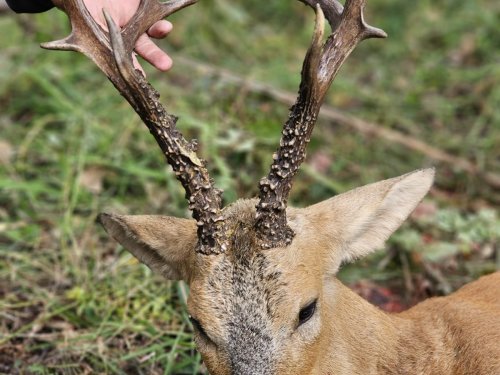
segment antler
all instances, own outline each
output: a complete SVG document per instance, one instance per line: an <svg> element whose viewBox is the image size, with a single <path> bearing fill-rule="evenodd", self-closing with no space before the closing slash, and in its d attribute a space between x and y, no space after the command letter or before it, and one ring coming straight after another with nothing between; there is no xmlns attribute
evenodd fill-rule
<svg viewBox="0 0 500 375"><path fill-rule="evenodd" d="M221 190L215 188L206 168L205 161L196 156L197 144L195 140L188 142L176 128L177 117L168 113L159 101L159 94L133 65L132 54L137 39L157 21L196 2L196 0L174 0L164 3L154 0L142 0L136 13L121 32L109 15L104 11L109 33L102 29L91 16L82 0L54 0L54 4L66 13L70 19L73 32L66 38L62 40L43 44L42 47L48 49L77 51L85 54L102 70L117 89L131 105L152 133L185 190L189 205L198 224L198 235L199 241L197 251L204 254L218 254L226 249L225 223L221 214Z"/></svg>
<svg viewBox="0 0 500 375"><path fill-rule="evenodd" d="M316 23L313 39L304 61L298 98L283 129L279 148L273 156L273 161L269 174L260 181L260 200L257 206L256 227L262 248L285 247L290 244L294 236L293 230L287 225L286 212L287 202L293 179L306 156L306 147L310 140L311 134L326 93L343 63L358 44L365 39L387 37L383 30L369 26L364 22L363 11L366 0L346 0L345 9L337 0L298 0L316 10ZM332 33L323 44L325 16L331 27Z"/></svg>

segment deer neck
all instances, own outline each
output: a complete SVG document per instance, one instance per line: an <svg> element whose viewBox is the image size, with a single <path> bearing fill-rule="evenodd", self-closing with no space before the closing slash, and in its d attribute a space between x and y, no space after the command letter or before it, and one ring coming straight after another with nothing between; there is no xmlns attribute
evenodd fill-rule
<svg viewBox="0 0 500 375"><path fill-rule="evenodd" d="M395 314L388 314L375 307L352 291L337 280L332 280L326 289L324 316L325 332L322 345L324 351L319 357L318 367L315 373L336 375L345 374L352 375L426 373L428 372L414 372L416 367L420 368L426 367L425 362L428 358L430 340L426 336L418 327L418 323L411 319ZM407 369L408 362L415 368Z"/></svg>

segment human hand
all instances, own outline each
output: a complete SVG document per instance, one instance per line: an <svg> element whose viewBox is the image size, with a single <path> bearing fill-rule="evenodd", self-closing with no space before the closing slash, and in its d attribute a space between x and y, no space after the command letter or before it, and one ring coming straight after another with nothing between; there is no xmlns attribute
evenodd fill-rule
<svg viewBox="0 0 500 375"><path fill-rule="evenodd" d="M172 65L172 61L170 57L153 42L150 38L162 39L172 30L172 24L165 20L156 22L148 31L147 34L142 35L138 40L135 47L135 52L159 70L166 71L170 69ZM140 0L84 0L85 5L92 16L102 27L107 28L102 9L105 8L113 18L117 26L121 27L125 26L135 13L139 7ZM140 70L143 71L135 55L133 57L135 67Z"/></svg>

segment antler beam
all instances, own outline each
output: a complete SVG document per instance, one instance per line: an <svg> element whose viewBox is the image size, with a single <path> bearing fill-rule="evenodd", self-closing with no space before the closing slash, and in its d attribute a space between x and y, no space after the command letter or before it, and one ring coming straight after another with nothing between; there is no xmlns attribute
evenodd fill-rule
<svg viewBox="0 0 500 375"><path fill-rule="evenodd" d="M44 44L41 46L48 49L78 51L89 57L104 73L131 105L152 133L185 190L189 205L198 224L198 235L199 241L197 251L203 254L218 254L225 251L226 247L225 223L221 214L221 199L222 191L214 187L213 181L209 176L204 161L197 156L197 141L188 142L176 128L177 117L168 113L159 100L159 94L133 65L132 55L136 40L157 21L196 2L196 0L175 0L164 3L154 0L142 0L136 13L121 32L108 14L104 11L109 33L102 29L90 15L82 0L54 0L55 5L66 13L70 19L72 27L72 34L63 40Z"/></svg>
<svg viewBox="0 0 500 375"><path fill-rule="evenodd" d="M365 23L363 13L366 0L347 0L344 8L337 0L299 0L316 10L316 24L311 45L304 60L298 98L283 129L279 148L273 156L273 161L269 174L260 181L259 202L257 206L256 227L262 248L284 247L290 244L294 236L293 230L287 224L286 212L287 202L293 179L306 155L306 147L310 140L315 123L326 94L343 63L358 44L367 38L386 38L386 33ZM332 33L323 44L325 17L330 24Z"/></svg>

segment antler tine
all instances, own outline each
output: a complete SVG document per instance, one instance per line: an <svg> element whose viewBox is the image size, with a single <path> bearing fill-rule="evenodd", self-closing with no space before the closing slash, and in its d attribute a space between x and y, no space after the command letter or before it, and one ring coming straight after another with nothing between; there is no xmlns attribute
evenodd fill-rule
<svg viewBox="0 0 500 375"><path fill-rule="evenodd" d="M386 37L385 32L365 24L363 13L366 0L347 0L344 8L337 0L298 0L316 9L316 25L312 42L304 61L298 98L290 113L288 121L284 125L280 146L274 156L269 174L260 181L256 220L256 228L263 249L287 246L293 241L294 233L287 223L286 210L288 196L292 186L292 181L306 155L306 147L309 142L320 108L328 89L343 63L354 49L362 40L375 37L380 38ZM323 45L324 20L326 16L331 26L332 32Z"/></svg>
<svg viewBox="0 0 500 375"><path fill-rule="evenodd" d="M131 52L134 48L135 43L139 37L143 34L157 21L164 18L173 13L190 5L194 4L198 0L172 0L165 3L162 3L157 0L142 0L135 14L122 31L123 38L125 42L125 50Z"/></svg>
<svg viewBox="0 0 500 375"><path fill-rule="evenodd" d="M83 3L83 0L53 0L54 5L66 13L70 19L72 31L69 36L61 40L41 44L42 48L54 50L76 51L84 54L88 57L109 77L112 73L113 69L107 58L109 47L108 41L104 31L92 17Z"/></svg>
<svg viewBox="0 0 500 375"><path fill-rule="evenodd" d="M334 31L340 22L344 7L339 1L335 0L298 0L301 2L309 6L315 10L318 5L321 7L325 17L328 20L332 30L332 32Z"/></svg>
<svg viewBox="0 0 500 375"><path fill-rule="evenodd" d="M161 4L156 0L141 0L137 13L121 32L106 11L104 13L109 31L109 35L97 25L86 9L83 0L55 0L56 5L66 12L71 21L73 29L69 37L61 41L44 44L43 48L70 50L82 52L92 59L107 76L117 89L129 102L153 135L186 192L186 197L198 225L198 243L197 252L208 255L224 252L226 248L225 224L221 212L221 199L222 191L214 187L213 182L210 178L204 161L197 156L197 141L188 142L176 128L177 117L168 113L159 101L159 94L133 65L131 55L136 39L155 22L174 12L194 3L197 0L176 0Z"/></svg>

